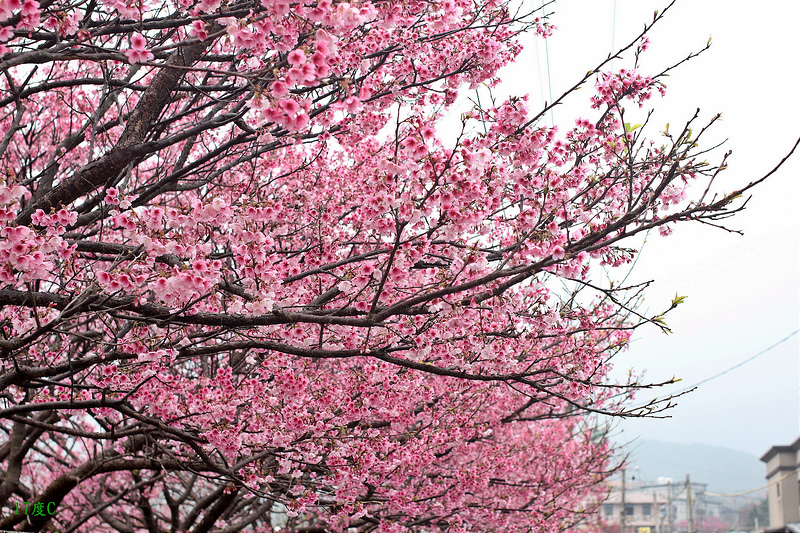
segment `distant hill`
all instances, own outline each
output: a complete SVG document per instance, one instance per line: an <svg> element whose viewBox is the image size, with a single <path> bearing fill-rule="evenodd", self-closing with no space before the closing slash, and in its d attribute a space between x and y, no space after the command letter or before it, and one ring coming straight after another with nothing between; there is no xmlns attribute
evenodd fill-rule
<svg viewBox="0 0 800 533"><path fill-rule="evenodd" d="M681 444L650 440L638 440L626 446L629 454L629 476L635 475L638 481L654 484L659 477L670 477L677 483L685 480L686 474L690 475L693 482L707 483L709 491L728 493L749 490L765 485L765 466L756 456L732 449L702 444ZM634 467L639 467L637 472Z"/></svg>

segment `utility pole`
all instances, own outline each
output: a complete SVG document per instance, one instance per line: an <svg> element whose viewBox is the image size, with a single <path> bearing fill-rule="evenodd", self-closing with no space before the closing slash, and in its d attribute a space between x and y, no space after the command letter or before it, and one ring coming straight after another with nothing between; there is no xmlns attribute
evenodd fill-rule
<svg viewBox="0 0 800 533"><path fill-rule="evenodd" d="M653 508L655 512L655 516L660 516L659 504L658 503L656 489L653 492ZM662 533L662 524L658 521L656 521L655 526L655 533Z"/></svg>
<svg viewBox="0 0 800 533"><path fill-rule="evenodd" d="M688 473L686 477L687 501L688 530L688 533L693 533L693 514L692 495L691 490L690 477Z"/></svg>
<svg viewBox="0 0 800 533"><path fill-rule="evenodd" d="M672 495L672 481L673 480L669 479L668 484L668 498L667 515L668 529L667 533L673 533L673 515L672 508L673 504Z"/></svg>
<svg viewBox="0 0 800 533"><path fill-rule="evenodd" d="M625 498L626 484L625 474L625 470L623 467L622 472L621 499L620 521L621 527L620 532L625 533L626 502Z"/></svg>

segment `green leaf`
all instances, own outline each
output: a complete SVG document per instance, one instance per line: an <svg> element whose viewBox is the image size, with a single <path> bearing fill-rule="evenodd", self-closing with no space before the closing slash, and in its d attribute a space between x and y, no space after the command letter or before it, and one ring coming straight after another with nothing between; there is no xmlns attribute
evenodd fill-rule
<svg viewBox="0 0 800 533"><path fill-rule="evenodd" d="M672 333L672 331L666 324L664 320L663 315L658 316L654 317L649 321L655 324L661 329L663 333L668 334Z"/></svg>
<svg viewBox="0 0 800 533"><path fill-rule="evenodd" d="M638 123L632 126L628 123L624 123L624 128L626 133L629 133L641 127L643 125Z"/></svg>
<svg viewBox="0 0 800 533"><path fill-rule="evenodd" d="M672 308L674 308L684 302L687 297L688 296L678 296L676 292L676 295L672 302Z"/></svg>

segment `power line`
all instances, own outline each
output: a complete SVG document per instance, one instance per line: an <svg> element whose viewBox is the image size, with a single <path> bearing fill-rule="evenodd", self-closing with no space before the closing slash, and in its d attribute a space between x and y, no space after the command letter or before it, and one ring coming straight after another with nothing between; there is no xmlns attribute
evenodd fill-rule
<svg viewBox="0 0 800 533"><path fill-rule="evenodd" d="M539 49L539 39L535 37L533 38L534 43L537 63L538 77L540 93L544 106L547 103L545 98L545 94L543 84L543 77L541 65L541 55ZM535 12L536 8L532 4L532 8Z"/></svg>
<svg viewBox="0 0 800 533"><path fill-rule="evenodd" d="M552 91L551 74L550 65L549 50L548 39L546 38L544 39L545 45L545 50L547 70L548 84L549 98L549 102L552 106L553 98ZM542 4L543 18L547 19L547 13L545 7L545 0L542 0ZM555 124L553 114L553 109L551 106L550 111L551 125L554 126Z"/></svg>
<svg viewBox="0 0 800 533"><path fill-rule="evenodd" d="M484 133L487 134L488 132L486 124L485 115L480 99L479 91L476 87L476 94L478 106L480 110L481 114L481 119L483 123Z"/></svg>
<svg viewBox="0 0 800 533"><path fill-rule="evenodd" d="M618 1L614 0L613 4L612 25L611 54L616 54L615 43L616 24L617 2ZM613 71L613 58L610 65L611 70Z"/></svg>
<svg viewBox="0 0 800 533"><path fill-rule="evenodd" d="M714 496L720 496L724 497L731 496L738 496L750 494L756 492L758 492L778 483L796 474L800 471L800 466L794 470L788 473L782 477L778 479L772 481L760 487L753 489L732 493L722 493L710 492L706 491L706 494Z"/></svg>
<svg viewBox="0 0 800 533"><path fill-rule="evenodd" d="M797 329L788 335L767 348L731 367L708 378L702 380L680 391L675 394L680 394L720 377L752 361L787 341L794 336L800 333L800 329Z"/></svg>

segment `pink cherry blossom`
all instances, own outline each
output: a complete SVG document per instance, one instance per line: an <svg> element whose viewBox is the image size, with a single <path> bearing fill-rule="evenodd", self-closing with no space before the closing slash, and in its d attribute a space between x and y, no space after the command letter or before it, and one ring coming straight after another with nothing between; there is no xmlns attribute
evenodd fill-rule
<svg viewBox="0 0 800 533"><path fill-rule="evenodd" d="M138 33L134 33L130 38L130 42L132 49L138 51L144 51L147 47L147 41L144 36Z"/></svg>
<svg viewBox="0 0 800 533"><path fill-rule="evenodd" d="M271 92L274 96L278 98L282 98L289 95L289 89L286 83L282 81L274 81L271 86Z"/></svg>
<svg viewBox="0 0 800 533"><path fill-rule="evenodd" d="M190 33L194 36L201 40L204 40L208 38L208 33L206 27L206 23L201 20L196 20L192 22Z"/></svg>
<svg viewBox="0 0 800 533"><path fill-rule="evenodd" d="M25 0L22 6L20 11L22 15L27 16L31 16L39 13L39 5L38 1L34 0Z"/></svg>
<svg viewBox="0 0 800 533"><path fill-rule="evenodd" d="M124 51L125 55L131 63L140 63L152 60L155 56L147 48L147 41L144 36L138 33L136 33L130 36L130 43L132 48Z"/></svg>
<svg viewBox="0 0 800 533"><path fill-rule="evenodd" d="M126 50L125 54L131 63L140 63L148 61L154 58L153 54L151 52L144 50Z"/></svg>
<svg viewBox="0 0 800 533"><path fill-rule="evenodd" d="M307 60L306 56L302 50L296 49L288 54L288 60L290 64L296 67L298 66L302 66Z"/></svg>

